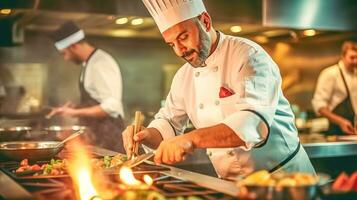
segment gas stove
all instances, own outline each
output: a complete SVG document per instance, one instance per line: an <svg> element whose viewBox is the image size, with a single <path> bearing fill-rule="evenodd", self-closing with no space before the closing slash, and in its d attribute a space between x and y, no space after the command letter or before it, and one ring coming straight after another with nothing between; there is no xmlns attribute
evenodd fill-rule
<svg viewBox="0 0 357 200"><path fill-rule="evenodd" d="M195 196L201 199L218 200L225 200L236 199L237 189L234 184L234 183L220 179L164 165L158 166L151 162L147 161L133 169L134 175L136 178L140 179L144 173L151 176L154 182L150 189L159 193L168 198ZM0 181L1 186L0 191L0 199L37 199L41 200L48 199L59 199L70 200L75 199L75 193L72 181L69 176L42 178L22 178L14 176L11 172L15 163L11 162L1 162ZM101 156L108 155L114 155L117 153L98 148L95 148L91 151ZM108 177L118 176L118 174L112 173L108 173Z"/></svg>

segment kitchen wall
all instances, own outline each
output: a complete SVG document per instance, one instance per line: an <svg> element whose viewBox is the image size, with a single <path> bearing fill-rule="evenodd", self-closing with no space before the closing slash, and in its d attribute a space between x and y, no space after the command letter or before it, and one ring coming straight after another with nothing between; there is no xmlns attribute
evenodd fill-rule
<svg viewBox="0 0 357 200"><path fill-rule="evenodd" d="M163 96L162 90L167 90L162 83L166 82L163 77L164 66L179 66L183 63L182 60L176 57L171 49L161 40L129 39L125 39L98 37L88 37L89 41L97 46L109 52L119 62L124 82L124 91L123 98L127 119L131 119L134 110L139 109L152 116L158 109ZM312 96L318 74L324 67L334 64L339 58L341 39L331 37L327 39L307 39L301 42L295 43L269 43L263 46L278 64L283 75L283 86L285 94L291 102L300 106L304 110L311 110L310 100ZM8 66L21 64L21 67L26 68L26 64L33 65L42 66L47 75L44 79L47 83L44 89L41 98L42 105L60 105L64 103L68 100L74 101L78 101L78 90L77 86L80 67L64 61L59 53L57 53L48 37L43 33L26 32L26 41L23 45L14 47L0 47L0 79L6 79L5 84L9 82L7 74L17 75L17 71ZM21 78L26 79L35 78L26 76Z"/></svg>
<svg viewBox="0 0 357 200"><path fill-rule="evenodd" d="M285 43L281 42L264 45L264 47L278 64L280 68L283 79L283 90L285 95L289 100L291 104L297 104L303 110L312 111L311 101L318 76L321 70L338 62L340 58L341 46L343 42L343 38L340 36L329 36L331 37L313 38L305 39L296 43Z"/></svg>
<svg viewBox="0 0 357 200"><path fill-rule="evenodd" d="M124 83L123 99L125 110L129 119L136 108L152 115L159 109L160 102L163 98L162 72L161 67L168 64L173 64L179 66L184 62L177 58L167 45L161 40L139 40L96 37L88 37L88 41L97 47L105 50L111 54L119 63ZM44 70L48 70L47 77L48 81L44 91L43 105L60 105L69 100L77 102L79 98L78 87L78 79L80 71L80 67L65 61L53 46L52 42L45 34L35 33L27 33L24 45L13 47L0 47L0 72L4 77L0 79L5 79L5 84L13 83L6 74L18 75L17 71L8 66L22 64L24 68L26 64L31 65L35 63L41 63ZM30 77L21 77L27 79Z"/></svg>

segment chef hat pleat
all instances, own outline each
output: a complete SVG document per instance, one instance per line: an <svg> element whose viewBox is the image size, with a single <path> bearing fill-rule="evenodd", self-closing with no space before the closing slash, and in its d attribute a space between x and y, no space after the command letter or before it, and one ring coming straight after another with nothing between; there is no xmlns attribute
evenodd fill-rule
<svg viewBox="0 0 357 200"><path fill-rule="evenodd" d="M155 21L161 33L162 33L169 28L181 22L197 16L201 14L206 11L205 7L202 0L142 0L151 15Z"/></svg>

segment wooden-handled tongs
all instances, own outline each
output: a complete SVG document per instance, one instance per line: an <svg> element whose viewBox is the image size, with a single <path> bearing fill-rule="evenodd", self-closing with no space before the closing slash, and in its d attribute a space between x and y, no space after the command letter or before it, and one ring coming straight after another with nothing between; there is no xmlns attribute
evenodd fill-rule
<svg viewBox="0 0 357 200"><path fill-rule="evenodd" d="M135 113L134 128L134 135L138 133L138 131L139 133L142 125L142 115L140 111L136 111ZM134 140L133 147L133 153L131 157L131 159L136 158L134 157L138 156L139 144L140 146L139 142L135 142Z"/></svg>

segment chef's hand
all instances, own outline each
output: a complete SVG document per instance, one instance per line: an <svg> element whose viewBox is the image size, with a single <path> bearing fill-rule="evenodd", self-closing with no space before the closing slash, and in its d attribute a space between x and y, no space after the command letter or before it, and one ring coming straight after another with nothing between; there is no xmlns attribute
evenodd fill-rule
<svg viewBox="0 0 357 200"><path fill-rule="evenodd" d="M137 134L134 135L134 125L130 125L122 132L123 142L124 148L129 159L130 157L131 159L134 149L134 141L139 143L143 143L144 144L150 148L155 149L159 146L160 142L163 140L161 135L159 131L154 128L146 128L142 126Z"/></svg>
<svg viewBox="0 0 357 200"><path fill-rule="evenodd" d="M193 152L194 148L192 141L185 135L181 135L173 138L162 141L160 145L156 150L155 156L154 159L155 163L159 164L164 163L171 164L179 162L185 160L185 155Z"/></svg>
<svg viewBox="0 0 357 200"><path fill-rule="evenodd" d="M130 125L126 127L126 128L122 133L123 142L124 148L129 159L131 158L134 150L134 138L136 142L141 142L141 140L145 139L145 137L147 134L143 126L140 130L143 130L141 131L136 134L140 134L140 136L135 135L135 139L134 136L134 125Z"/></svg>
<svg viewBox="0 0 357 200"><path fill-rule="evenodd" d="M66 102L63 106L54 108L53 107L50 113L46 115L46 118L49 119L53 116L56 115L71 116L75 116L76 114L76 109L72 108L74 106L73 103L69 102Z"/></svg>
<svg viewBox="0 0 357 200"><path fill-rule="evenodd" d="M342 120L339 124L339 125L343 132L349 135L355 134L355 129L351 122L348 120Z"/></svg>

